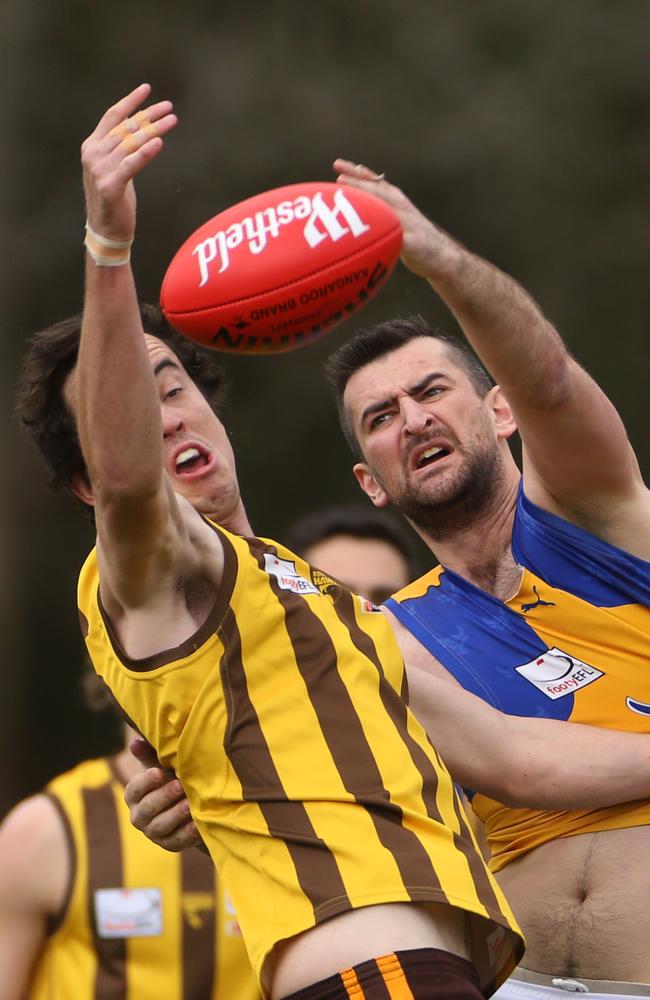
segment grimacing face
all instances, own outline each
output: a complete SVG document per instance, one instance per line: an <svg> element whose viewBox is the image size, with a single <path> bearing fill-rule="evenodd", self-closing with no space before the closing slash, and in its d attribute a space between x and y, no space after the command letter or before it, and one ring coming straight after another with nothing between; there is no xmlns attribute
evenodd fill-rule
<svg viewBox="0 0 650 1000"><path fill-rule="evenodd" d="M481 398L464 370L451 356L444 343L433 338L422 337L414 339L363 367L350 377L344 393L344 404L364 457L353 469L361 487L379 508L391 502L415 524L424 527L441 526L447 518L461 510L468 514L488 496L502 464L499 441L511 434L514 427L512 420L503 421L494 406L503 398L496 387Z"/></svg>
<svg viewBox="0 0 650 1000"><path fill-rule="evenodd" d="M146 345L159 394L163 442L163 467L175 491L189 501L197 511L219 522L226 520L240 501L234 454L224 427L207 400L187 372L172 349L156 337L145 333ZM74 369L66 381L64 393L69 406L75 412L76 386Z"/></svg>

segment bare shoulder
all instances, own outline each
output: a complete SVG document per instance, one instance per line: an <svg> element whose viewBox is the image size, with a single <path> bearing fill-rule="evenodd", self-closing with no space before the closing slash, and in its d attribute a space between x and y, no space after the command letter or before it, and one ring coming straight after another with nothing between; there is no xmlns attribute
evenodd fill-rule
<svg viewBox="0 0 650 1000"><path fill-rule="evenodd" d="M47 796L40 794L22 801L9 813L0 826L0 905L34 909L47 914L58 912L68 884L71 860L63 823L54 805Z"/></svg>
<svg viewBox="0 0 650 1000"><path fill-rule="evenodd" d="M386 606L382 606L382 611L392 626L395 635L408 671L414 668L425 671L438 678L458 686L458 682L453 676L397 618Z"/></svg>

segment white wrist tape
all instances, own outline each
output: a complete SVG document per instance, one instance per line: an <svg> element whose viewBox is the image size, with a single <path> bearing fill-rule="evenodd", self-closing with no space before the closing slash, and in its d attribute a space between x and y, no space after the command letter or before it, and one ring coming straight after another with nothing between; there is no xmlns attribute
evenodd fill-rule
<svg viewBox="0 0 650 1000"><path fill-rule="evenodd" d="M119 241L108 238L96 233L86 220L84 245L95 263L99 266L115 267L130 263L130 249L134 239Z"/></svg>

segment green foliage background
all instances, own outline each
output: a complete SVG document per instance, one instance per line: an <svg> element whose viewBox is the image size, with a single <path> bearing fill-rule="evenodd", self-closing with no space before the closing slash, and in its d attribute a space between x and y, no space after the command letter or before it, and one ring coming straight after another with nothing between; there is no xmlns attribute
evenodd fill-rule
<svg viewBox="0 0 650 1000"><path fill-rule="evenodd" d="M156 299L162 274L175 249L197 225L234 202L270 187L299 180L330 178L331 159L340 154L386 171L426 212L465 243L516 276L542 303L573 351L610 393L623 415L647 475L650 465L647 418L649 82L647 48L650 8L645 0L575 0L570 4L520 0L346 0L241 0L236 4L134 0L101 4L78 0L5 0L0 13L2 166L0 217L2 237L2 445L2 692L0 740L6 766L0 786L0 810L82 756L104 751L112 727L82 710L77 686L81 649L75 614L75 575L91 540L90 526L69 499L49 494L38 458L20 438L10 415L17 368L29 332L80 309L83 211L78 164L79 146L107 105L144 79L152 83L155 97L173 99L181 122L163 155L139 183L140 223L133 261L142 298ZM319 505L358 498L349 461L320 372L322 360L356 327L390 315L420 312L450 331L454 324L424 284L400 269L368 309L310 349L279 358L225 358L233 387L228 417L251 519L261 533L280 535L294 517Z"/></svg>

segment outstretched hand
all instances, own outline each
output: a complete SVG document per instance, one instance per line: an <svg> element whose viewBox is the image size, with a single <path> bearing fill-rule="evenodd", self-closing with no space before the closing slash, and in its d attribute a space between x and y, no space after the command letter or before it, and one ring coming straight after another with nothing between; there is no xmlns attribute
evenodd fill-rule
<svg viewBox="0 0 650 1000"><path fill-rule="evenodd" d="M383 174L377 174L367 167L344 159L336 159L332 166L337 175L337 182L361 189L382 199L395 211L401 223L404 236L402 259L405 265L416 274L424 278L433 279L450 252L456 257L460 248L446 232L427 219L399 188L389 183Z"/></svg>
<svg viewBox="0 0 650 1000"><path fill-rule="evenodd" d="M132 825L143 832L148 839L167 851L178 852L193 846L200 846L202 841L190 813L189 806L181 784L172 772L161 767L152 748L144 739L134 739L129 747L145 769L130 779L125 790L125 800L129 808Z"/></svg>
<svg viewBox="0 0 650 1000"><path fill-rule="evenodd" d="M110 240L129 241L134 235L136 202L133 180L163 148L162 137L175 127L177 120L170 101L158 102L138 111L151 92L150 84L141 84L105 112L94 131L81 146L84 187L88 222L96 233Z"/></svg>

